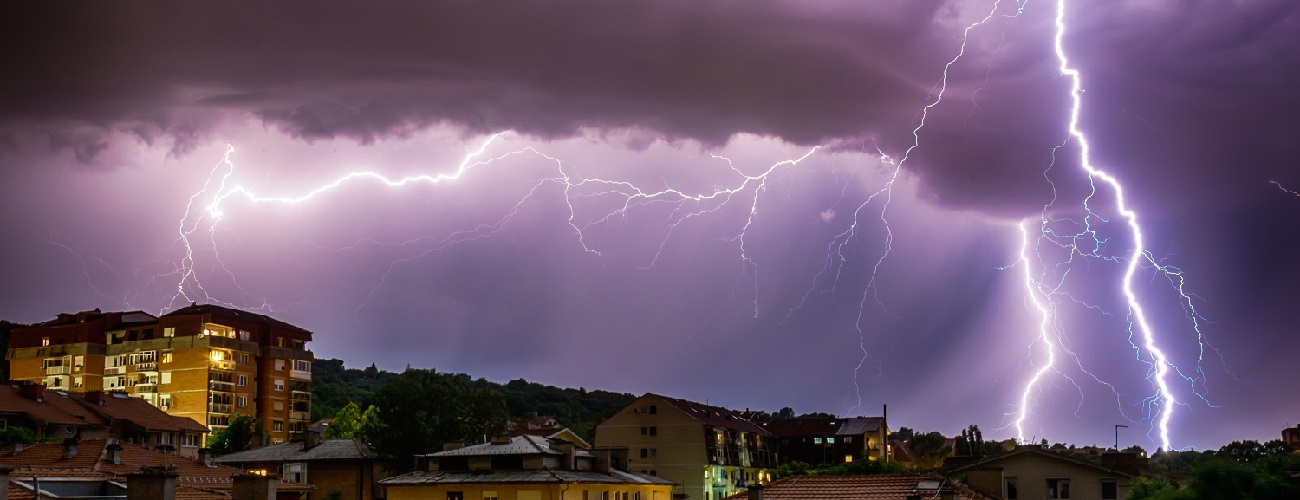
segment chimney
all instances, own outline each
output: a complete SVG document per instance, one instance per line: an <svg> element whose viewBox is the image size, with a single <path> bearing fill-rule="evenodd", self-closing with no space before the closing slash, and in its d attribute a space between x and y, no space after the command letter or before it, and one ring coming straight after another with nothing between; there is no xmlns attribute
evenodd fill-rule
<svg viewBox="0 0 1300 500"><path fill-rule="evenodd" d="M62 459L71 459L76 457L78 453L77 446L77 440L74 438L65 438L63 442L63 448Z"/></svg>
<svg viewBox="0 0 1300 500"><path fill-rule="evenodd" d="M13 469L10 467L0 466L0 500L8 500L9 476Z"/></svg>
<svg viewBox="0 0 1300 500"><path fill-rule="evenodd" d="M27 398L40 402L44 402L44 394L45 386L28 381L25 381L20 387L20 393Z"/></svg>
<svg viewBox="0 0 1300 500"><path fill-rule="evenodd" d="M102 407L106 405L105 397L105 393L102 391L90 391L85 393L85 399L90 402Z"/></svg>
<svg viewBox="0 0 1300 500"><path fill-rule="evenodd" d="M205 447L198 449L198 459L204 466L209 467L214 467L212 462L213 458L210 448Z"/></svg>
<svg viewBox="0 0 1300 500"><path fill-rule="evenodd" d="M175 492L178 473L175 468L161 467L146 467L137 473L127 474L127 500L175 500L176 496Z"/></svg>
<svg viewBox="0 0 1300 500"><path fill-rule="evenodd" d="M764 487L760 484L756 484L748 487L747 496L747 500L763 500L763 491Z"/></svg>
<svg viewBox="0 0 1300 500"><path fill-rule="evenodd" d="M305 440L303 448L305 450L309 449L321 443L322 439L322 433L316 430L309 430L305 434Z"/></svg>
<svg viewBox="0 0 1300 500"><path fill-rule="evenodd" d="M233 477L233 483L232 496L233 500L276 500L276 483L279 475L272 473L266 475L238 474Z"/></svg>
<svg viewBox="0 0 1300 500"><path fill-rule="evenodd" d="M493 445L504 445L509 444L512 440L510 436L506 435L494 435L489 442Z"/></svg>
<svg viewBox="0 0 1300 500"><path fill-rule="evenodd" d="M105 448L108 453L110 459L113 464L117 465L121 465L121 456L122 446L119 444L115 443L109 445Z"/></svg>
<svg viewBox="0 0 1300 500"><path fill-rule="evenodd" d="M444 443L442 451L450 451L459 449L464 447L464 442L447 442L449 443Z"/></svg>
<svg viewBox="0 0 1300 500"><path fill-rule="evenodd" d="M572 443L565 441L555 443L551 446L564 454L564 462L560 465L560 470L575 470L575 466L576 446Z"/></svg>
<svg viewBox="0 0 1300 500"><path fill-rule="evenodd" d="M596 471L603 472L608 472L612 470L626 470L629 449L625 447L605 447L592 450L596 457L594 466Z"/></svg>

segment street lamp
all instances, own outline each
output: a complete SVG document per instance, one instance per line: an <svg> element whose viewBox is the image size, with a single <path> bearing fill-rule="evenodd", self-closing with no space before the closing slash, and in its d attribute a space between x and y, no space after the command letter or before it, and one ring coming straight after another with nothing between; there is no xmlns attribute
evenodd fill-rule
<svg viewBox="0 0 1300 500"><path fill-rule="evenodd" d="M1128 428L1128 425L1117 424L1113 427L1115 427L1115 448L1116 452L1120 451L1118 447L1118 429L1121 428Z"/></svg>

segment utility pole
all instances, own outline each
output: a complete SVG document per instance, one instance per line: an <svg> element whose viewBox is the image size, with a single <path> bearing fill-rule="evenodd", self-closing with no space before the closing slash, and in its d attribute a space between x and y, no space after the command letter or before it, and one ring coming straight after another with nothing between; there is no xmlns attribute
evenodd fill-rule
<svg viewBox="0 0 1300 500"><path fill-rule="evenodd" d="M1128 425L1117 424L1114 426L1115 430L1115 449L1117 453L1121 450L1118 447L1118 428L1128 428Z"/></svg>

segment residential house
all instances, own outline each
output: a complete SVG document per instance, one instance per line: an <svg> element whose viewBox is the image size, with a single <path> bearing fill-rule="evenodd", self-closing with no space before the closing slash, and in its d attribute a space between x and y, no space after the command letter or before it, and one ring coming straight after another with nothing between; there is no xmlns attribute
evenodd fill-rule
<svg viewBox="0 0 1300 500"><path fill-rule="evenodd" d="M1300 426L1293 427L1282 429L1282 441L1293 449L1296 450L1300 450Z"/></svg>
<svg viewBox="0 0 1300 500"><path fill-rule="evenodd" d="M315 490L314 497L344 500L368 500L385 497L378 481L384 477L384 468L376 453L360 439L351 438L339 439L320 439L319 434L309 433L307 439L267 446L221 456L214 459L215 463L233 467L261 475L276 473L284 480L313 486Z"/></svg>
<svg viewBox="0 0 1300 500"><path fill-rule="evenodd" d="M41 498L125 496L136 485L134 476L149 471L163 469L174 473L177 496L195 500L220 499L230 498L235 489L236 477L244 474L242 470L183 457L164 449L153 449L112 439L95 439L83 440L67 439L62 444L44 443L18 448L10 447L0 452L0 465L8 469L9 499L20 498L28 495L35 496L38 488ZM264 481L273 481L277 499L300 499L312 489L308 486L267 477Z"/></svg>
<svg viewBox="0 0 1300 500"><path fill-rule="evenodd" d="M889 448L888 441L889 429L883 417L857 417L853 418L798 418L773 420L761 423L762 427L771 433L779 463L803 462L811 464L838 464L860 459L880 460L889 458Z"/></svg>
<svg viewBox="0 0 1300 500"><path fill-rule="evenodd" d="M892 474L888 475L794 476L783 478L764 485L753 486L749 491L731 496L726 500L860 500L864 499L879 500L920 500L925 499L948 500L987 500L987 498L964 485L934 474Z"/></svg>
<svg viewBox="0 0 1300 500"><path fill-rule="evenodd" d="M1126 498L1133 478L1137 476L1140 465L1139 456L1131 453L1109 453L1104 455L1097 464L1072 455L1050 451L1040 446L1023 445L1008 453L975 461L949 470L949 476L966 475L966 484L978 492L997 499L1015 500L1028 499L1116 500Z"/></svg>
<svg viewBox="0 0 1300 500"><path fill-rule="evenodd" d="M102 312L98 309L70 314L60 314L52 321L13 330L6 357L11 363L11 378L71 392L120 391L141 398L173 415L192 418L213 430L225 427L234 414L244 414L263 420L271 443L287 441L291 433L306 431L310 410L312 352L305 350L312 332L267 316L219 306L193 304L158 317L140 311Z"/></svg>
<svg viewBox="0 0 1300 500"><path fill-rule="evenodd" d="M567 427L562 424L553 416L539 416L524 420L511 420L508 424L506 435L511 436L531 435L565 440L573 443L586 450L590 450L592 446L587 441Z"/></svg>
<svg viewBox="0 0 1300 500"><path fill-rule="evenodd" d="M390 500L421 499L472 500L670 500L674 484L668 480L627 470L627 449L598 449L592 452L581 449L571 442L530 435L512 437L500 436L488 443L451 449L423 456L428 462L427 469L381 480Z"/></svg>
<svg viewBox="0 0 1300 500"><path fill-rule="evenodd" d="M775 466L775 457L771 450L770 432L732 410L654 394L645 394L599 425L596 430L595 448L620 447L630 449L629 469L668 479L680 485L674 493L682 493L695 500L717 500L744 490L750 485L766 482L770 477L769 469Z"/></svg>

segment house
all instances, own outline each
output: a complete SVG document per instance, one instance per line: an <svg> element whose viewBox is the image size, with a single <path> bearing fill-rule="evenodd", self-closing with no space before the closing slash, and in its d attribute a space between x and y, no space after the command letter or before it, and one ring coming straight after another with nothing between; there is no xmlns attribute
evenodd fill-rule
<svg viewBox="0 0 1300 500"><path fill-rule="evenodd" d="M67 439L62 444L44 443L19 448L11 447L0 452L0 466L10 469L8 475L9 499L19 498L23 495L35 496L36 489L40 488L42 499L56 494L62 497L123 496L137 485L133 476L152 471L164 470L173 475L177 496L197 500L230 498L235 491L237 476L244 475L242 470L179 456L163 447L153 449L112 439L97 439L83 440ZM263 491L273 484L277 499L298 499L311 490L309 486L288 482L267 475L260 480L274 482L263 486Z"/></svg>
<svg viewBox="0 0 1300 500"><path fill-rule="evenodd" d="M948 470L948 476L965 475L967 485L976 491L993 498L1010 500L1033 499L1113 500L1126 498L1130 485L1140 466L1139 457L1131 453L1106 453L1097 464L1072 455L1049 451L1040 446L1023 445L1005 454L986 458Z"/></svg>
<svg viewBox="0 0 1300 500"><path fill-rule="evenodd" d="M799 418L771 420L761 424L764 429L771 433L779 463L803 462L811 464L838 464L864 458L874 460L890 458L888 441L889 429L883 417L858 417L854 418Z"/></svg>
<svg viewBox="0 0 1300 500"><path fill-rule="evenodd" d="M771 450L770 433L733 410L655 394L645 394L596 427L595 448L612 447L629 448L629 468L649 475L662 477L679 484L675 493L687 494L692 500L717 500L745 490L750 485L766 482L770 476L769 469L775 466L775 457Z"/></svg>
<svg viewBox="0 0 1300 500"><path fill-rule="evenodd" d="M926 499L949 500L984 500L988 498L962 484L934 474L891 474L887 475L793 476L780 479L767 484L752 487L749 491L730 496L725 500L859 500L863 499L880 500L917 500Z"/></svg>
<svg viewBox="0 0 1300 500"><path fill-rule="evenodd" d="M513 437L515 436L530 435L561 439L571 442L586 450L590 450L592 446L587 441L567 427L563 425L553 416L539 416L524 420L512 420L508 423L506 435Z"/></svg>
<svg viewBox="0 0 1300 500"><path fill-rule="evenodd" d="M225 427L233 414L244 414L266 421L268 436L273 443L286 441L291 433L306 432L310 411L312 353L305 348L313 332L264 315L213 305L192 304L157 318L141 311L103 312L98 309L59 315L51 321L13 330L5 359L10 360L11 378L69 392L120 391L145 400L172 415L192 418L214 430Z"/></svg>
<svg viewBox="0 0 1300 500"><path fill-rule="evenodd" d="M1282 429L1282 441L1293 449L1296 450L1300 450L1300 426L1293 427Z"/></svg>
<svg viewBox="0 0 1300 500"><path fill-rule="evenodd" d="M40 439L102 439L113 438L127 442L149 446L170 445L183 456L195 459L209 429L189 418L171 416L142 399L130 397L124 392L106 392L96 391L81 393L51 390L32 382L12 382L0 387L0 429L12 425L31 428Z"/></svg>
<svg viewBox="0 0 1300 500"><path fill-rule="evenodd" d="M320 439L318 434L309 434L305 441L293 441L224 455L214 459L214 463L230 466L260 475L276 473L284 480L313 486L317 495L342 500L367 500L384 497L378 481L384 477L384 468L376 453L365 443L356 438L333 439Z"/></svg>
<svg viewBox="0 0 1300 500"><path fill-rule="evenodd" d="M512 437L500 436L485 444L457 448L454 444L444 451L423 456L428 462L427 469L381 480L390 500L418 499L487 500L671 500L674 483L665 479L627 471L627 449L598 449L590 453L567 441L530 435Z"/></svg>

